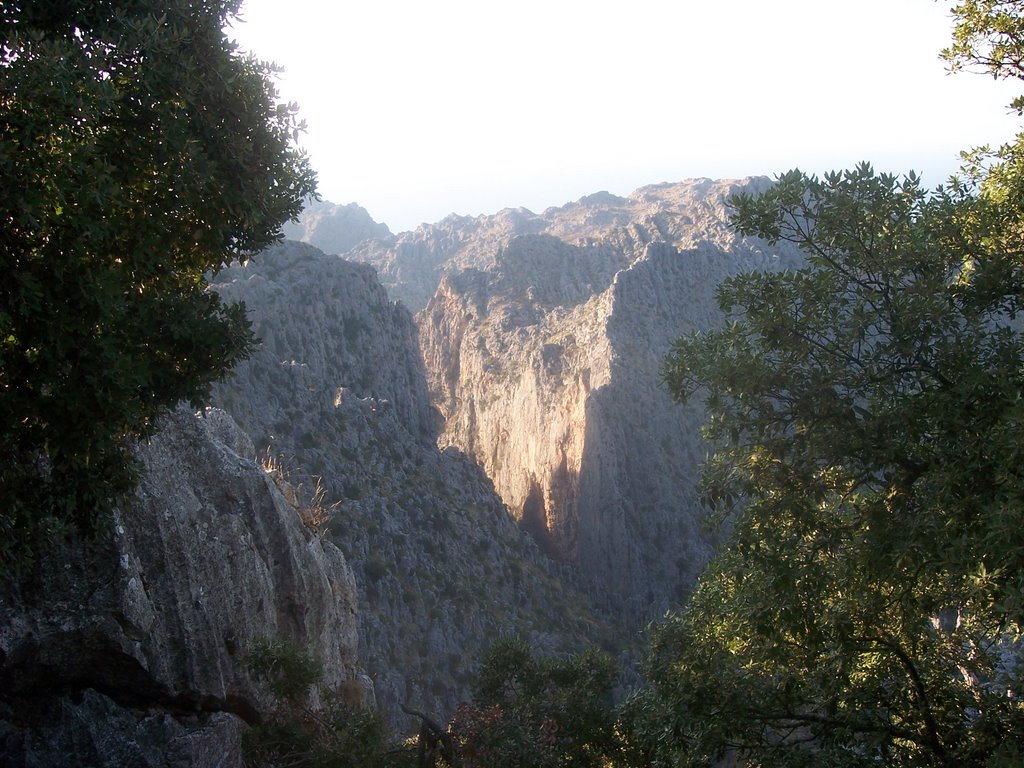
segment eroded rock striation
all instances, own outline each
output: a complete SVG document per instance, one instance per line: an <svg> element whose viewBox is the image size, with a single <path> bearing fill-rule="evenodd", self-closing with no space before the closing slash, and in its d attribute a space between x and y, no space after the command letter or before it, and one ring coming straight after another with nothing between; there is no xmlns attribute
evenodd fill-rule
<svg viewBox="0 0 1024 768"><path fill-rule="evenodd" d="M0 594L0 737L5 766L64 766L72 754L80 765L241 765L240 735L245 721L258 722L274 704L248 671L244 656L261 640L290 639L324 662L324 684L336 688L349 683L370 691L357 662L356 584L342 553L306 525L273 478L251 460L252 444L224 412L211 411L202 416L181 410L169 416L158 433L139 450L144 470L134 500L116 515L112 535L90 545L68 545L55 550L32 577L6 584Z"/></svg>

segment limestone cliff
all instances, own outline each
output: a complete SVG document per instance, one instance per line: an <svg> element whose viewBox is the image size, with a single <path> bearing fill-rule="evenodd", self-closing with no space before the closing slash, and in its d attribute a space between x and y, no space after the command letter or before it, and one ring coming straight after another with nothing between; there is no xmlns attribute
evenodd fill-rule
<svg viewBox="0 0 1024 768"><path fill-rule="evenodd" d="M47 766L80 765L140 765L241 766L240 735L244 721L258 721L271 707L265 693L250 677L242 658L257 640L285 638L295 641L324 662L327 686L361 680L357 664L356 585L341 551L314 534L282 493L277 482L251 460L252 444L224 413L213 411L200 417L181 410L168 417L160 431L139 450L144 470L134 499L117 514L111 534L90 545L70 544L55 548L37 572L0 589L0 747L4 766Z"/></svg>
<svg viewBox="0 0 1024 768"><path fill-rule="evenodd" d="M373 678L378 702L400 726L408 725L397 707L402 701L443 718L468 694L468 683L483 650L500 634L524 634L541 650L556 651L615 638L590 610L586 599L564 584L564 571L547 559L518 527L478 466L455 449L439 450L436 444L437 413L429 404L426 377L410 312L389 299L370 267L330 256L298 243L287 243L217 276L217 288L226 299L244 299L263 344L232 378L214 390L215 401L231 413L256 442L258 452L268 449L294 471L294 481L311 487L317 475L329 503L337 503L331 525L332 537L353 565L361 594L361 657Z"/></svg>
<svg viewBox="0 0 1024 768"><path fill-rule="evenodd" d="M675 406L659 382L659 368L673 338L716 321L714 290L721 278L743 269L773 269L796 261L792 251L768 251L762 243L741 239L726 226L726 198L736 190L763 187L764 179L741 182L700 181L645 187L627 198L601 193L538 215L520 209L472 219L453 217L386 242L364 243L348 255L374 263L393 293L417 305L424 295L434 293L419 314L420 340L434 401L445 421L439 444L456 447L479 461L502 498L551 556L574 567L587 591L638 624L679 603L716 544L703 529L695 487L704 448L698 432L704 418L697 408Z"/></svg>

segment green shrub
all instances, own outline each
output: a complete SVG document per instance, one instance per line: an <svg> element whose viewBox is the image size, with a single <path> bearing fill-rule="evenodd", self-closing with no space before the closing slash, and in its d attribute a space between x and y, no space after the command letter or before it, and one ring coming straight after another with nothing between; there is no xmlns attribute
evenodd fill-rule
<svg viewBox="0 0 1024 768"><path fill-rule="evenodd" d="M322 683L323 664L291 639L274 638L258 640L246 656L247 669L277 698L277 706L264 722L247 730L242 738L246 765L251 768L411 768L414 763L411 751L393 748L393 738L380 713L363 702L361 689L353 680L338 690L321 690L319 707L314 709L309 704L313 687Z"/></svg>
<svg viewBox="0 0 1024 768"><path fill-rule="evenodd" d="M311 688L319 683L323 676L322 664L295 642L286 638L262 638L255 641L245 660L247 667L257 681L265 685L277 699L294 704L303 703Z"/></svg>

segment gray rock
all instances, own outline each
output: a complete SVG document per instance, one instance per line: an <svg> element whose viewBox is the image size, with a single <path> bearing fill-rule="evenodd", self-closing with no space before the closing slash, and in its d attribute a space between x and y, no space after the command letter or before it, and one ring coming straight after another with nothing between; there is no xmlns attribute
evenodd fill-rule
<svg viewBox="0 0 1024 768"><path fill-rule="evenodd" d="M289 239L308 243L329 254L343 254L364 240L387 239L392 235L386 224L375 222L366 210L354 203L339 205L324 201L308 201L299 222L288 222L283 227L284 236Z"/></svg>
<svg viewBox="0 0 1024 768"><path fill-rule="evenodd" d="M699 464L706 451L700 437L701 409L675 405L660 383L659 370L673 340L685 332L706 328L718 321L714 287L730 273L797 263L791 250L776 258L763 243L739 238L726 225L725 199L740 188L759 188L765 181L727 182L698 181L642 188L626 199L600 193L534 218L542 234L507 234L499 216L473 220L462 237L445 234L451 243L473 239L476 257L464 248L434 255L434 275L442 275L437 291L419 314L420 340L434 402L445 422L438 443L456 447L478 461L509 508L549 553L572 566L581 587L624 621L639 626L682 602L717 543L701 525L703 513L696 494ZM399 261L404 234L392 251ZM430 240L430 232L419 231L418 241Z"/></svg>
<svg viewBox="0 0 1024 768"><path fill-rule="evenodd" d="M415 310L431 399L444 421L438 444L458 448L482 467L505 503L548 554L571 566L582 588L599 599L626 624L640 625L682 602L717 542L704 529L695 487L705 448L699 436L703 415L699 408L674 405L658 380L661 363L675 337L718 322L714 292L719 280L741 270L782 268L800 263L793 248L774 248L739 236L728 227L727 198L735 192L763 190L771 181L761 178L738 181L697 180L643 187L625 198L601 192L539 214L512 208L490 216L454 216L387 239L363 241L345 256L374 265L390 295Z"/></svg>
<svg viewBox="0 0 1024 768"><path fill-rule="evenodd" d="M436 444L437 413L429 403L426 376L412 319L407 309L389 299L370 267L328 256L299 243L286 243L218 276L217 288L226 298L244 300L263 343L230 380L213 388L214 402L229 411L254 439L258 453L269 451L291 470L295 484L323 488L326 506L333 508L331 533L353 567L360 587L361 657L373 679L377 701L400 729L415 725L398 707L403 702L443 720L470 693L468 684L485 648L502 633L534 636L541 651L577 649L587 642L617 642L607 623L594 615L588 599L567 585L562 567L548 560L519 528L478 466L458 451L440 451Z"/></svg>
<svg viewBox="0 0 1024 768"><path fill-rule="evenodd" d="M356 588L351 571L339 550L307 527L272 476L221 440L252 455L251 446L222 412L202 417L181 409L170 415L155 436L138 450L144 469L135 497L115 518L112 533L93 544L70 544L54 550L37 573L0 591L0 688L10 726L24 735L26 766L51 764L32 755L59 754L61 744L80 743L95 765L149 765L135 760L143 730L177 752L173 761L158 747L151 764L201 765L218 750L203 745L231 737L225 752L237 754L237 717L254 723L271 710L272 702L249 675L242 658L256 639L290 638L325 663L325 685L336 687L361 676L357 663ZM139 712L159 713L163 719L140 721ZM188 722L194 717L204 717L201 729Z"/></svg>
<svg viewBox="0 0 1024 768"><path fill-rule="evenodd" d="M176 718L166 713L138 715L120 706L107 697L90 689L74 697L62 696L50 702L40 725L26 734L16 762L12 754L10 763L2 764L62 768L71 765L83 768L242 768L241 733L245 726L237 716L222 712L188 718Z"/></svg>

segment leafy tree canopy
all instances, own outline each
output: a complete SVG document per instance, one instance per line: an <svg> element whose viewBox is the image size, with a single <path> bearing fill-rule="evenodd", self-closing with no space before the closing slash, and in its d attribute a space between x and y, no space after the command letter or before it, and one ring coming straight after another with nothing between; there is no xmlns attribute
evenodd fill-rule
<svg viewBox="0 0 1024 768"><path fill-rule="evenodd" d="M673 750L683 764L706 765L733 751L754 765L1009 766L1024 762L1024 689L1015 662L1024 614L1024 460L1020 438L1024 413L1024 228L1024 142L967 153L963 175L931 193L912 174L900 179L865 166L819 179L796 171L784 174L767 194L735 198L734 226L743 234L796 243L806 252L806 266L794 272L741 274L718 289L725 327L678 340L663 373L676 398L704 397L714 454L705 467L704 490L716 516L732 525L731 543L705 574L689 606L655 631L648 667L656 692L641 702L673 736ZM955 64L981 64L1001 76L1022 76L1019 52L1024 44L1024 2L971 2L958 5L955 44L945 55Z"/></svg>
<svg viewBox="0 0 1024 768"><path fill-rule="evenodd" d="M255 253L277 239L281 223L300 212L302 199L314 190L314 176L304 155L293 146L299 128L293 106L277 104L269 66L239 53L221 31L239 5L228 0L89 0L17 0L0 5L0 288L0 561L24 563L34 539L69 524L90 531L117 495L130 488L133 480L127 440L148 433L156 416L180 399L201 400L208 385L247 353L252 337L242 307L225 305L207 286L206 277L231 259Z"/></svg>
<svg viewBox="0 0 1024 768"><path fill-rule="evenodd" d="M463 768L501 768L559 766L594 767L609 765L618 748L611 692L617 674L613 660L593 648L565 658L539 658L534 656L527 642L519 638L504 638L495 642L485 656L474 686L474 704L461 706L449 728L461 747Z"/></svg>

